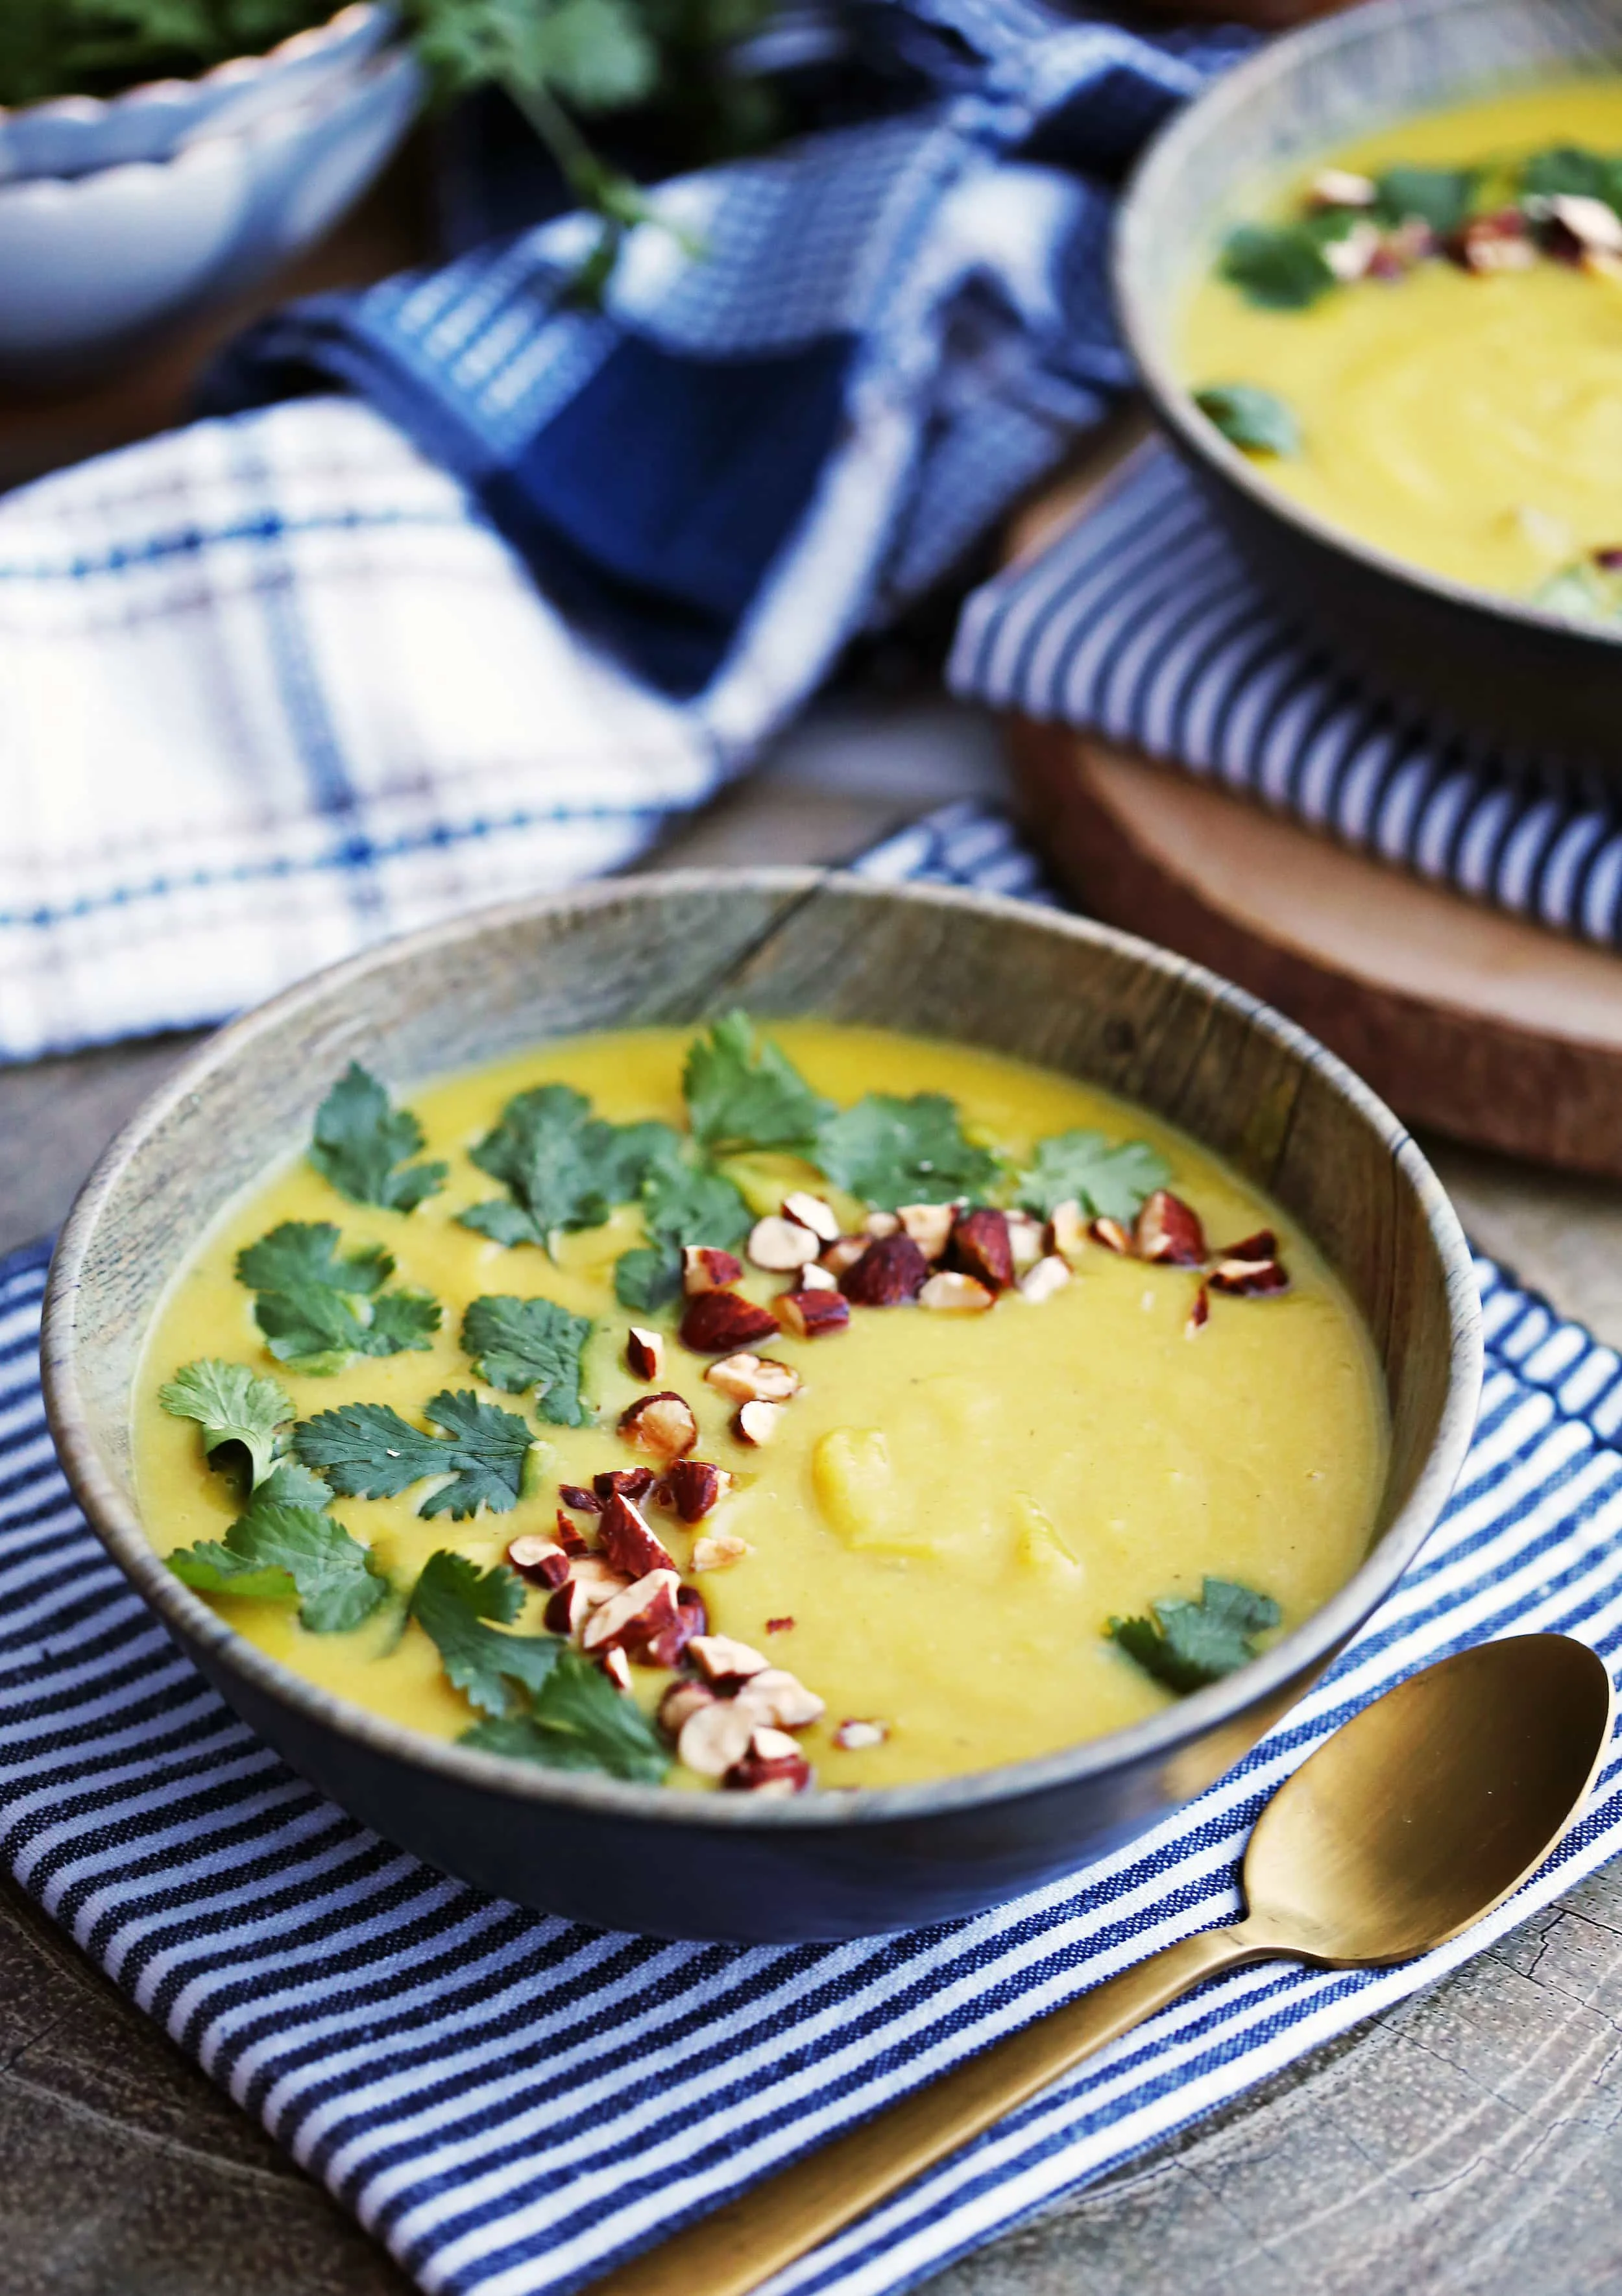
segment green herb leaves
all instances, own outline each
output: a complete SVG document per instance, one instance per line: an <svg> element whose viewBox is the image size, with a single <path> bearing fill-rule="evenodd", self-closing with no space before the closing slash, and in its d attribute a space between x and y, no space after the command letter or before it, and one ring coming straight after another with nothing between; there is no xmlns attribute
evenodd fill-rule
<svg viewBox="0 0 1622 2296"><path fill-rule="evenodd" d="M255 1374L244 1365L207 1357L185 1365L159 1390L159 1405L171 1415L197 1422L201 1429L204 1452L211 1465L236 1474L247 1491L264 1482L272 1471L278 1445L278 1431L296 1416L293 1404L275 1380Z"/></svg>
<svg viewBox="0 0 1622 2296"><path fill-rule="evenodd" d="M373 1403L344 1404L296 1425L292 1439L295 1454L305 1464L327 1476L340 1494L373 1498L391 1497L429 1476L447 1478L416 1510L425 1519L448 1512L455 1520L466 1519L483 1505L496 1513L509 1512L523 1492L525 1469L533 1439L525 1420L479 1399L471 1390L445 1390L427 1403L422 1414L443 1433L433 1436L408 1423L389 1406Z"/></svg>
<svg viewBox="0 0 1622 2296"><path fill-rule="evenodd" d="M1195 403L1228 441L1248 453L1292 456L1300 450L1300 432L1294 414L1282 399L1259 386L1243 383L1212 385L1194 392Z"/></svg>
<svg viewBox="0 0 1622 2296"><path fill-rule="evenodd" d="M482 1572L463 1556L443 1550L430 1558L411 1596L410 1614L434 1640L450 1681L490 1718L463 1734L463 1744L561 1769L594 1770L641 1783L659 1784L668 1767L668 1757L652 1726L634 1701L617 1691L602 1671L560 1636L504 1633L518 1618L525 1596L522 1583L504 1564ZM515 1693L521 1699L518 1710L510 1710Z"/></svg>
<svg viewBox="0 0 1622 2296"><path fill-rule="evenodd" d="M1376 177L1375 220L1389 226L1419 221L1441 239L1460 229L1470 217L1480 174L1479 169L1397 165Z"/></svg>
<svg viewBox="0 0 1622 2296"><path fill-rule="evenodd" d="M700 1244L726 1250L741 1239L751 1223L748 1205L731 1178L707 1167L691 1165L676 1152L654 1163L643 1183L641 1198L644 1224L650 1242L624 1253L616 1264L615 1294L621 1305L650 1312L668 1303L681 1289L683 1248Z"/></svg>
<svg viewBox="0 0 1622 2296"><path fill-rule="evenodd" d="M1303 224L1266 225L1249 223L1236 226L1225 241L1218 264L1219 275L1239 287L1248 300L1263 308L1283 310L1306 308L1335 287L1335 275L1323 253L1320 237Z"/></svg>
<svg viewBox="0 0 1622 2296"><path fill-rule="evenodd" d="M313 1633L351 1631L371 1615L388 1593L387 1582L370 1554L324 1507L332 1493L319 1479L290 1464L277 1468L254 1494L247 1509L225 1531L223 1542L201 1542L170 1554L168 1566L186 1584L198 1591L299 1603L300 1622Z"/></svg>
<svg viewBox="0 0 1622 2296"><path fill-rule="evenodd" d="M481 1573L474 1563L455 1552L441 1550L430 1557L410 1597L409 1612L437 1644L449 1680L485 1713L500 1716L507 1710L509 1683L537 1693L545 1685L566 1644L557 1636L512 1636L496 1630L515 1621L524 1603L524 1584L508 1566L501 1563Z"/></svg>
<svg viewBox="0 0 1622 2296"><path fill-rule="evenodd" d="M1015 1189L1019 1206L1037 1217L1048 1219L1060 1203L1075 1199L1088 1216L1132 1222L1148 1195L1171 1180L1171 1168L1159 1152L1143 1141L1111 1142L1102 1133L1076 1128L1039 1142L1032 1166L1020 1175Z"/></svg>
<svg viewBox="0 0 1622 2296"><path fill-rule="evenodd" d="M925 1093L905 1099L873 1093L826 1121L820 1128L815 1153L822 1168L836 1185L878 1209L894 1211L902 1204L946 1201L979 1196L998 1176L997 1160L990 1152L970 1144L962 1132L955 1104L944 1095Z"/></svg>
<svg viewBox="0 0 1622 2296"><path fill-rule="evenodd" d="M448 1168L443 1161L407 1164L424 1144L422 1126L409 1111L393 1109L386 1088L354 1062L332 1087L317 1111L308 1160L317 1171L350 1201L408 1212L443 1186Z"/></svg>
<svg viewBox="0 0 1622 2296"><path fill-rule="evenodd" d="M285 1222L237 1255L237 1278L256 1292L255 1316L271 1354L298 1372L324 1374L338 1371L355 1356L381 1357L427 1349L442 1319L438 1302L416 1291L381 1292L396 1265L386 1250L373 1245L344 1259L339 1255L339 1230L329 1223Z"/></svg>
<svg viewBox="0 0 1622 2296"><path fill-rule="evenodd" d="M1622 215L1622 154L1607 155L1573 146L1558 146L1528 157L1520 168L1518 187L1523 200L1580 195L1599 200Z"/></svg>
<svg viewBox="0 0 1622 2296"><path fill-rule="evenodd" d="M1222 1678L1257 1656L1252 1637L1280 1624L1282 1613L1275 1600L1235 1583L1207 1576L1198 1602L1170 1598L1150 1605L1154 1618L1110 1619L1108 1633L1141 1668L1174 1692L1185 1694Z"/></svg>
<svg viewBox="0 0 1622 2296"><path fill-rule="evenodd" d="M590 1321L546 1299L494 1295L474 1300L466 1311L461 1331L462 1344L482 1380L505 1392L518 1394L534 1387L539 1416L553 1423L572 1428L586 1424L590 1417L580 1396L582 1352L593 1328Z"/></svg>
<svg viewBox="0 0 1622 2296"><path fill-rule="evenodd" d="M528 1242L547 1250L554 1234L603 1225L616 1205L634 1199L653 1162L676 1152L676 1136L667 1125L654 1122L617 1127L592 1115L589 1100L571 1086L553 1083L524 1092L508 1103L497 1125L470 1152L476 1165L508 1187L510 1201L491 1200L461 1214L461 1224L508 1246Z"/></svg>
<svg viewBox="0 0 1622 2296"><path fill-rule="evenodd" d="M713 1155L749 1149L808 1150L824 1119L833 1113L831 1104L813 1091L779 1047L768 1039L758 1039L749 1017L735 1010L714 1023L707 1037L697 1039L689 1051L684 1072L684 1087L693 1136L707 1152Z"/></svg>

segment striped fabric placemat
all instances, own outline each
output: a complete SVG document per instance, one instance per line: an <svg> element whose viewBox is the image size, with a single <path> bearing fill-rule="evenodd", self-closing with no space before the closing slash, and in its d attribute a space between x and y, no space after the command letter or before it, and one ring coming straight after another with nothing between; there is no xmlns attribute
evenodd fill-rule
<svg viewBox="0 0 1622 2296"><path fill-rule="evenodd" d="M1247 569L1191 478L1169 450L1154 445L1135 454L1089 508L1044 550L984 586L964 607L948 674L961 697L1101 735L1246 794L1349 845L1467 895L1604 946L1622 946L1622 813L1598 797L1541 779L1533 759L1487 754L1390 707L1289 622Z"/></svg>
<svg viewBox="0 0 1622 2296"><path fill-rule="evenodd" d="M48 1250L38 1244L0 1264L0 1852L15 1878L113 1979L438 2296L548 2296L569 2290L1101 1977L1194 1930L1233 1918L1242 1841L1266 1795L1323 1736L1385 1685L1446 1652L1494 1635L1547 1628L1577 1634L1610 1659L1622 1634L1622 1361L1483 1259L1488 1373L1476 1439L1450 1511L1393 1595L1318 1686L1241 1764L1181 1814L1083 1874L978 1917L917 1932L832 1946L738 1949L594 1932L487 1898L391 1849L311 1790L239 1722L127 1588L73 1505L45 1431L36 1351ZM1233 1973L1168 2009L772 2284L774 2290L889 2296L1456 1966L1622 1847L1622 1755L1612 1754L1589 1812L1526 1890L1454 1945L1398 1970L1327 1973L1289 1963ZM1020 854L998 824L958 809L874 857L869 873L1014 878Z"/></svg>

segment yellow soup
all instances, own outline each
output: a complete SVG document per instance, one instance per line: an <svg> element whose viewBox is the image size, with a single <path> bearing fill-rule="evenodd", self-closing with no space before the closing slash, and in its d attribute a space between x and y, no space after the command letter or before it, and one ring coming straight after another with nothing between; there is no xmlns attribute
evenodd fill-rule
<svg viewBox="0 0 1622 2296"><path fill-rule="evenodd" d="M1033 1757L1139 1720L1173 1693L1109 1634L1112 1619L1150 1619L1154 1603L1199 1602L1208 1575L1270 1599L1285 1630L1318 1608L1360 1563L1371 1535L1388 1454L1382 1386L1370 1344L1345 1294L1295 1224L1167 1125L1058 1075L960 1046L805 1021L775 1026L772 1038L815 1092L845 1111L868 1095L948 1095L968 1140L998 1153L993 1200L1012 1201L1037 1143L1083 1129L1129 1143L1140 1180L1162 1170L1219 1248L1270 1227L1289 1289L1262 1297L1224 1291L1199 1267L1132 1256L1126 1227L1085 1237L1069 1208L1058 1212L1060 1252L1031 1221L1020 1275L989 1307L853 1306L842 1329L753 1343L803 1382L758 1447L737 1431L738 1400L705 1377L715 1355L685 1349L675 1334L690 1300L631 1312L615 1300L616 1261L644 1242L643 1210L623 1203L602 1224L510 1246L458 1224L458 1215L504 1193L469 1157L514 1094L561 1080L615 1125L659 1119L685 1134L682 1078L690 1034L654 1029L572 1038L408 1095L446 1183L409 1214L349 1201L300 1157L237 1202L202 1241L155 1321L138 1387L135 1450L143 1519L160 1553L221 1538L244 1505L241 1488L206 1464L199 1426L159 1406L159 1386L196 1359L218 1358L279 1381L301 1424L343 1404L388 1404L420 1430L427 1401L448 1388L526 1419L538 1449L511 1511L423 1516L438 1486L420 1481L392 1497L338 1496L330 1509L387 1574L392 1593L354 1630L311 1632L290 1602L219 1595L232 1626L297 1672L365 1708L439 1738L457 1738L479 1718L404 1599L430 1554L448 1547L487 1570L520 1535L551 1536L561 1486L649 1461L618 1430L638 1398L673 1390L697 1416L695 1451L735 1479L714 1511L692 1525L651 1498L641 1509L684 1582L701 1592L711 1633L739 1638L823 1702L797 1741L821 1786L897 1784ZM234 1265L237 1252L283 1222L335 1224L347 1256L377 1244L398 1264L391 1283L431 1292L444 1316L426 1347L312 1374L273 1359ZM586 1424L549 1423L528 1395L480 1382L458 1336L468 1304L486 1295L544 1296L592 1322L580 1378ZM718 1159L758 1218L797 1187L817 1192L864 1241L868 1203L794 1156L758 1152ZM747 1264L735 1295L766 1304L806 1280ZM630 1324L661 1334L663 1368L640 1380L627 1363ZM651 1714L672 1676L638 1663L628 1693ZM550 1595L535 1587L511 1628L539 1635ZM577 1510L578 1535L594 1539L598 1521ZM672 1784L703 1783L676 1764Z"/></svg>
<svg viewBox="0 0 1622 2296"><path fill-rule="evenodd" d="M1305 308L1265 308L1219 270L1200 282L1184 314L1179 358L1191 386L1257 384L1281 399L1299 428L1298 451L1265 456L1267 479L1305 507L1399 558L1470 585L1528 597L1577 613L1615 609L1603 558L1622 543L1622 221L1600 201L1566 209L1590 241L1575 238L1528 183L1603 181L1611 198L1622 196L1622 172L1607 155L1622 154L1622 80L1601 79L1511 94L1406 122L1332 155L1326 167L1370 184L1391 168L1474 169L1471 214L1497 219L1476 238L1473 270L1457 234L1418 258L1399 241L1390 278L1365 275L1322 293ZM1315 171L1266 211L1270 222L1310 222ZM1563 150L1581 163L1528 176L1527 162ZM1357 223L1361 243L1374 250L1380 218Z"/></svg>

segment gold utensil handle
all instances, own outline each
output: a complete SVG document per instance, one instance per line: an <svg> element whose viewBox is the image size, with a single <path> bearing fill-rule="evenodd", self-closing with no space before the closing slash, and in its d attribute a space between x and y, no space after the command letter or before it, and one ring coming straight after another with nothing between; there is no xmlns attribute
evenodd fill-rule
<svg viewBox="0 0 1622 2296"><path fill-rule="evenodd" d="M1197 1933L1144 1960L1028 2025L616 2270L594 2285L594 2296L746 2296L766 2279L995 2123L1098 2049L1206 1978L1274 1950L1237 1930L1217 1929Z"/></svg>

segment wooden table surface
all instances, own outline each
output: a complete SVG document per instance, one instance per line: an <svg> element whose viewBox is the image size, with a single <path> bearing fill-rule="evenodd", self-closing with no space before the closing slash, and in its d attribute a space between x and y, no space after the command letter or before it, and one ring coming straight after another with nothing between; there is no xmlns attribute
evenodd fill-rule
<svg viewBox="0 0 1622 2296"><path fill-rule="evenodd" d="M1313 2056L1119 2174L950 2268L932 2284L942 2296L1225 2296L1588 2295L1622 2282L1622 1873L1596 1875L1443 1984ZM20 2296L402 2296L410 2286L385 2256L10 1885L0 1881L0 2286ZM944 705L833 705L792 735L764 773L680 830L670 859L840 859L941 799L1000 788L993 729ZM170 1037L0 1070L0 1250L54 1226L109 1135L186 1047ZM1474 1236L1603 1336L1622 1346L1622 1188L1561 1178L1430 1144ZM128 389L0 411L0 485L179 416L185 373L216 328ZM400 255L400 205L371 204L346 239L313 259L306 281L369 275Z"/></svg>

